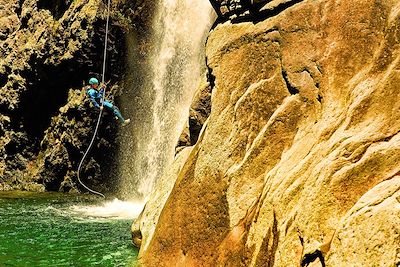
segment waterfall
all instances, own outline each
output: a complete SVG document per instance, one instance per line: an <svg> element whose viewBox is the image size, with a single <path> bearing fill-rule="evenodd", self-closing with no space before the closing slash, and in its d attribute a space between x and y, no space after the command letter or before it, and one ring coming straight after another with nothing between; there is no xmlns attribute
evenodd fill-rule
<svg viewBox="0 0 400 267"><path fill-rule="evenodd" d="M151 191L156 181L162 174L166 166L174 160L174 149L180 134L187 122L190 103L194 93L199 84L205 66L204 46L206 37L210 28L213 14L211 4L206 0L160 0L153 23L152 53L147 68L146 81L141 81L140 88L134 90L140 90L139 95L131 105L137 105L133 120L133 135L128 135L120 150L119 174L123 177L121 186L125 195L134 195L141 198L146 197Z"/></svg>

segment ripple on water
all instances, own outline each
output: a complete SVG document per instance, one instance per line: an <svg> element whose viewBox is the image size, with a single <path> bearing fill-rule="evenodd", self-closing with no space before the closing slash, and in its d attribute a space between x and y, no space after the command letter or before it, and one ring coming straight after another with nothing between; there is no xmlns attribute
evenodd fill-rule
<svg viewBox="0 0 400 267"><path fill-rule="evenodd" d="M126 208L122 213L113 212L111 206L116 208L115 203L119 203L119 207L125 205L114 200L114 204L101 203L97 199L59 194L25 194L19 193L13 197L9 194L0 193L0 266L130 266L135 266L137 258L137 250L131 245L130 234L130 225L134 217L138 214L139 206L128 204L124 207L136 208L134 212ZM107 216L105 206L110 208ZM97 211L103 208L103 213Z"/></svg>

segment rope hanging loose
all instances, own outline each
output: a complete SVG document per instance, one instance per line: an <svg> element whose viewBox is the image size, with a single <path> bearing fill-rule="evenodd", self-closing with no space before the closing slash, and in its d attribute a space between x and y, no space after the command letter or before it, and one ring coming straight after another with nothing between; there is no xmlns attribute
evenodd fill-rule
<svg viewBox="0 0 400 267"><path fill-rule="evenodd" d="M77 177L79 182L85 189L94 194L96 194L104 198L105 198L105 195L101 193L91 189L82 182L80 178L80 173L83 163L91 149L95 140L97 134L101 119L103 110L106 90L106 87L104 87L101 106L97 122L93 136L89 145L83 157L82 158L78 167ZM107 54L107 48L108 38L109 24L110 10L110 6L111 0L108 0L107 11L106 28L104 46L103 62L102 73L102 82L104 85L105 79L106 60Z"/></svg>

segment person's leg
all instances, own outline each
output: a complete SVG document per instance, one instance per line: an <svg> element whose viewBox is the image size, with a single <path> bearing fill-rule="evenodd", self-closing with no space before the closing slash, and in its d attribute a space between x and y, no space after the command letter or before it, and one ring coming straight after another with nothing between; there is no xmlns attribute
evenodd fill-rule
<svg viewBox="0 0 400 267"><path fill-rule="evenodd" d="M122 115L118 108L119 107L113 106L113 111L115 116L117 116L121 123L122 121L122 123L125 122L125 120Z"/></svg>
<svg viewBox="0 0 400 267"><path fill-rule="evenodd" d="M103 103L105 107L109 109L109 110L113 112L113 113L122 123L126 121L125 120L117 107L111 103L107 101L104 101Z"/></svg>

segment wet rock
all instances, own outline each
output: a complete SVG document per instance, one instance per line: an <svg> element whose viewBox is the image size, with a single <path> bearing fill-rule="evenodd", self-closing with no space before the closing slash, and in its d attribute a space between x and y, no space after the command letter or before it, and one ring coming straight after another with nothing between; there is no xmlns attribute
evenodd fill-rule
<svg viewBox="0 0 400 267"><path fill-rule="evenodd" d="M142 244L142 235L140 230L135 230L133 231L132 232L132 241L134 245L138 248L140 248Z"/></svg>
<svg viewBox="0 0 400 267"><path fill-rule="evenodd" d="M45 135L40 145L40 151L36 161L37 168L33 169L37 172L34 176L46 186L47 190L54 191L74 192L79 185L77 181L77 167L88 145L87 141L92 135L95 127L97 117L96 110L91 107L84 90L71 90L69 94L68 103L64 106L60 108L60 114L52 119L50 127L46 130ZM96 145L92 148L92 153L85 162L81 171L81 176L88 179L89 185L93 185L100 189L106 189L107 184L102 178L103 169L102 165L111 156L103 154L103 151L110 151L115 143L104 141L105 138L111 139L116 130L117 125L113 122L113 117L106 115L103 119L103 124L113 125L110 127L105 127L100 130L99 136L103 136L98 140Z"/></svg>

